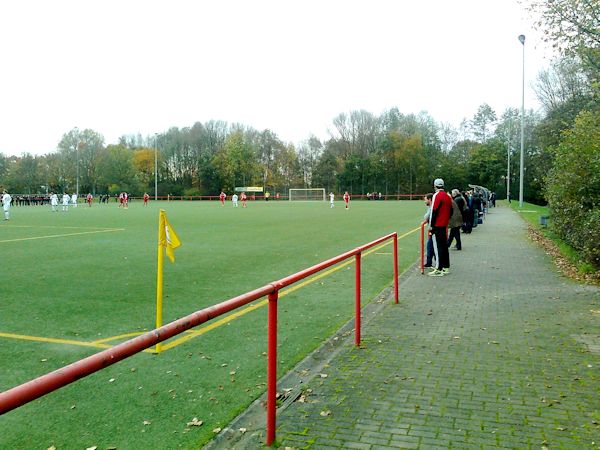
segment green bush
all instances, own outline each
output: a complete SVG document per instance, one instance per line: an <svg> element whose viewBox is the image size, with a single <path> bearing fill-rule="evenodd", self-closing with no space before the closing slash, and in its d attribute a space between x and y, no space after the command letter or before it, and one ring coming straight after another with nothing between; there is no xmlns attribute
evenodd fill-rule
<svg viewBox="0 0 600 450"><path fill-rule="evenodd" d="M555 150L556 156L553 168L547 176L545 193L548 201L554 229L562 239L579 251L584 259L595 267L600 269L600 114L583 110L577 117L573 128L563 133L562 140Z"/></svg>
<svg viewBox="0 0 600 450"><path fill-rule="evenodd" d="M184 190L184 194L182 195L189 196L200 196L201 194L201 192L199 188L195 187L191 187Z"/></svg>

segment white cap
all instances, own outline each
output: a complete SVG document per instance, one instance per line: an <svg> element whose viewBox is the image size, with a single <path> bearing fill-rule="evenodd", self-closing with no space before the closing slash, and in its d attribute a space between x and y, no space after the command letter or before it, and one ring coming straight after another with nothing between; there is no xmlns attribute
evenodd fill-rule
<svg viewBox="0 0 600 450"><path fill-rule="evenodd" d="M438 188L442 188L444 187L444 183L443 179L439 178L436 178L434 182L434 187Z"/></svg>

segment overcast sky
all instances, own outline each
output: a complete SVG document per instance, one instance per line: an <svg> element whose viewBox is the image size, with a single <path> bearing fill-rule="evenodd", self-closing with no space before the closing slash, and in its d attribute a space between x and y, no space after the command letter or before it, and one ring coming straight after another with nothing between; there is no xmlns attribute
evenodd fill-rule
<svg viewBox="0 0 600 450"><path fill-rule="evenodd" d="M551 55L532 30L530 18L516 0L215 0L211 1L7 0L0 2L0 153L7 155L26 153L42 154L54 151L63 134L75 127L90 128L102 134L109 145L125 134L153 135L174 126L183 127L213 119L242 123L260 130L269 128L284 141L298 143L313 134L324 139L335 115L362 108L377 115L395 106L404 114L428 111L436 121L458 125L463 118L471 118L484 101L499 114L507 107L521 107L522 48L517 35L526 34L526 108L539 108L530 85L541 68L547 67Z"/></svg>

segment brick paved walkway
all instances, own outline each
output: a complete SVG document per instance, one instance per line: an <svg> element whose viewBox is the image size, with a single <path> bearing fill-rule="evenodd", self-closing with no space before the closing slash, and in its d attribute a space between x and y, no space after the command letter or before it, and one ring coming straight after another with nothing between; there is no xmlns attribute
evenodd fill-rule
<svg viewBox="0 0 600 450"><path fill-rule="evenodd" d="M600 355L600 315L591 311L600 310L600 289L578 284L558 275L545 253L527 239L524 222L509 208L496 208L489 214L485 224L463 238L463 252L451 251L451 275L437 278L426 277L414 269L401 286L400 305L389 302L363 327L363 348L356 349L349 338L333 360L318 370L327 377L318 376L301 385L303 394L278 414L277 441L283 447L320 449L473 448L600 448ZM256 448L257 444L222 442L223 448ZM254 435L264 437L264 423Z"/></svg>

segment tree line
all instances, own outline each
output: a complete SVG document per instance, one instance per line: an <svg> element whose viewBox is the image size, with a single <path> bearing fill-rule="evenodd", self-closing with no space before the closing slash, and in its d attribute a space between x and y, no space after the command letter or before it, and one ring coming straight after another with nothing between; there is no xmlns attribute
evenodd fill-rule
<svg viewBox="0 0 600 450"><path fill-rule="evenodd" d="M509 109L498 118L490 106L483 103L471 120L465 120L459 129L437 122L427 113L403 114L395 107L378 116L363 110L341 113L333 119L329 139L322 141L312 136L297 146L284 142L270 130L259 131L241 124L230 124L220 121L198 122L187 128L173 128L154 136L123 136L116 145L105 145L103 136L95 130L75 128L64 134L54 153L43 155L0 156L0 183L14 193L74 192L79 185L79 193L114 193L124 190L136 194L154 190L155 161L157 165L158 195L216 195L223 189L230 192L237 186L261 186L272 192L287 193L289 188L323 187L328 191L364 194L371 192L416 194L430 191L432 179L443 176L451 186L466 187L469 182L486 186L503 196L505 192L508 153L516 154L519 135L519 114L517 109ZM527 115L527 148L533 148L533 131L540 118L530 111ZM533 180L528 180L527 187L536 196ZM513 157L513 173L518 173L517 158ZM518 180L513 177L510 183L518 185Z"/></svg>

